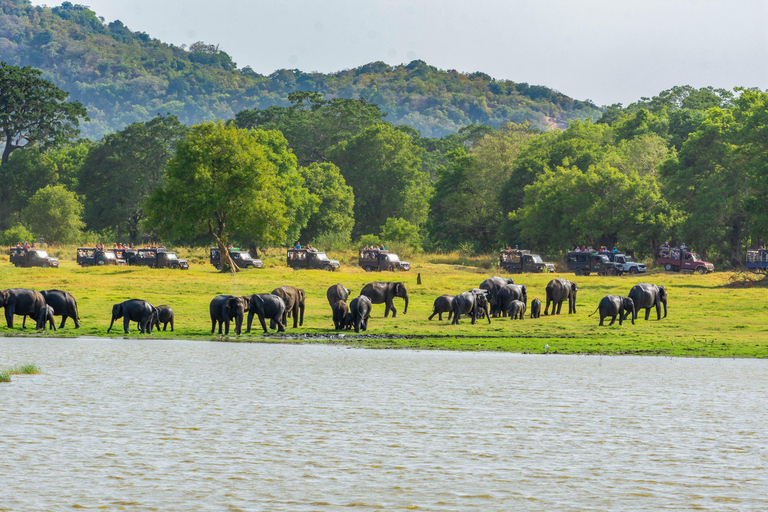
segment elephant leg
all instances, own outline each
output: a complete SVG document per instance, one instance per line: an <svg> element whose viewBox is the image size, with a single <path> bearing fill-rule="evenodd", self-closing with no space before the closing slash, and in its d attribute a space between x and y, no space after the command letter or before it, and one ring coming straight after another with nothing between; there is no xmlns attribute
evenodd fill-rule
<svg viewBox="0 0 768 512"><path fill-rule="evenodd" d="M651 308L649 307L644 309L646 309L645 315L645 319L646 321L649 320L650 310Z"/></svg>
<svg viewBox="0 0 768 512"><path fill-rule="evenodd" d="M276 317L278 321L277 323L278 327L278 332L285 332L286 328L286 326L285 324L280 322L279 319L279 315Z"/></svg>
<svg viewBox="0 0 768 512"><path fill-rule="evenodd" d="M229 334L230 320L228 319L227 318L224 322L224 335L228 335Z"/></svg>
<svg viewBox="0 0 768 512"><path fill-rule="evenodd" d="M212 317L211 316L212 325L211 334L213 335L215 331L216 324L216 320Z"/></svg>
<svg viewBox="0 0 768 512"><path fill-rule="evenodd" d="M266 325L264 313L260 313L258 316L261 325L264 333L268 333L269 332ZM273 328L272 326L275 324L280 325L280 317L279 315L273 318L272 318L270 323L270 327ZM249 320L249 330L250 328L250 318Z"/></svg>
<svg viewBox="0 0 768 512"><path fill-rule="evenodd" d="M299 307L298 302L294 307L294 309L292 313L293 319L293 327L294 329L298 328L299 324Z"/></svg>
<svg viewBox="0 0 768 512"><path fill-rule="evenodd" d="M433 317L437 314L439 313L436 311L434 312L429 316L428 320L432 320ZM439 317L439 320L441 320L441 314Z"/></svg>
<svg viewBox="0 0 768 512"><path fill-rule="evenodd" d="M397 311L392 300L390 300L389 304L389 308L390 308L392 312L393 318L398 318Z"/></svg>
<svg viewBox="0 0 768 512"><path fill-rule="evenodd" d="M129 329L130 319L129 315L125 314L123 318L124 329L124 333L127 334L129 333Z"/></svg>
<svg viewBox="0 0 768 512"><path fill-rule="evenodd" d="M548 309L549 311L550 303L550 298L548 297L546 301L546 305L544 313L545 317L549 315ZM554 313L554 304L553 306L553 315Z"/></svg>
<svg viewBox="0 0 768 512"><path fill-rule="evenodd" d="M609 326L615 325L614 324L616 319L616 315L613 315L612 318L611 323L610 321Z"/></svg>
<svg viewBox="0 0 768 512"><path fill-rule="evenodd" d="M172 316L170 320L171 332L174 332L174 317Z"/></svg>
<svg viewBox="0 0 768 512"><path fill-rule="evenodd" d="M59 328L60 329L64 328L66 320L67 320L68 316L66 314L62 316L62 319L60 323Z"/></svg>
<svg viewBox="0 0 768 512"><path fill-rule="evenodd" d="M657 320L661 320L661 306L659 302L657 302L656 306L657 316Z"/></svg>

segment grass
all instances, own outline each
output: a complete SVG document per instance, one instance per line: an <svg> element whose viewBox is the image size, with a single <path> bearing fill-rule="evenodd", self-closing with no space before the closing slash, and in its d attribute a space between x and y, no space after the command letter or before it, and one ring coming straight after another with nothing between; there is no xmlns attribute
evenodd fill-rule
<svg viewBox="0 0 768 512"><path fill-rule="evenodd" d="M726 272L706 275L679 275L655 271L643 276L602 277L596 276L576 277L572 274L515 274L515 283L527 285L529 302L537 297L545 302L545 285L555 276L578 282L577 315L543 316L534 320L493 319L490 326L485 319L473 327L467 318L457 325L435 319L428 321L434 299L445 292L453 294L476 287L489 275L507 275L497 268L486 269L450 259L451 255L417 255L411 258L412 270L403 274L367 273L352 265L354 254L328 254L342 262L342 272L294 271L284 265L283 251L275 249L260 254L266 268L231 275L218 273L203 259L206 253L200 250L179 251L179 255L193 261L189 271L132 267L80 268L72 260L62 259L60 269L18 269L0 260L0 288L65 289L77 298L83 328L75 330L70 319L64 329L46 336L71 337L81 336L122 337L122 321L107 335L112 304L131 298L143 298L156 305L167 304L176 311L176 332L153 332L151 337L214 340L223 339L210 334L208 303L217 294L247 295L268 292L281 285L304 287L307 297L304 326L293 330L291 318L286 336L262 336L259 326L248 335L224 337L226 341L309 343L340 343L362 347L500 351L526 353L573 354L643 354L672 356L768 358L768 304L765 300L765 282ZM399 318L383 318L384 305L375 305L368 332L379 337L361 338L346 330L342 339L334 330L325 293L330 285L341 282L356 296L368 281L403 280L411 295L408 314L402 314L403 300L395 299ZM657 322L654 309L648 322L642 313L635 326L627 321L623 326L598 327L599 316L589 317L605 294L627 295L631 286L643 281L667 286L669 297L669 317ZM0 334L14 336L37 335L32 329L20 330L21 317L16 317L14 330L0 325ZM132 322L130 338L143 337ZM476 258L480 265L487 266L483 258ZM417 284L417 274L421 274L422 284Z"/></svg>
<svg viewBox="0 0 768 512"><path fill-rule="evenodd" d="M23 365L19 365L9 368L4 369L0 369L0 382L11 382L11 375L28 374L40 374L41 372L38 366L34 364L25 364Z"/></svg>

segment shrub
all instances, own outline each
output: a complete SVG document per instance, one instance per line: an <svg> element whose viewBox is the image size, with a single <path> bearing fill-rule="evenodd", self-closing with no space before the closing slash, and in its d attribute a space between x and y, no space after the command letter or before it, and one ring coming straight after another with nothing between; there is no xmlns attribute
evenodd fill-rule
<svg viewBox="0 0 768 512"><path fill-rule="evenodd" d="M27 241L34 241L36 238L34 234L25 227L19 224L18 224L0 233L0 245L5 246L13 246L20 242Z"/></svg>

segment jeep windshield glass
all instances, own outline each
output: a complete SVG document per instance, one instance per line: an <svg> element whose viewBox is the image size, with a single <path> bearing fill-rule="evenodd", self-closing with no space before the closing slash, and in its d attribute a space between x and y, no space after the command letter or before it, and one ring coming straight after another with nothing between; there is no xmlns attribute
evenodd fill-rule
<svg viewBox="0 0 768 512"><path fill-rule="evenodd" d="M47 258L48 256L47 252L45 251L36 251L36 254L38 258Z"/></svg>
<svg viewBox="0 0 768 512"><path fill-rule="evenodd" d="M107 259L116 259L116 257L114 253L109 252L105 252L104 254L104 258Z"/></svg>
<svg viewBox="0 0 768 512"><path fill-rule="evenodd" d="M598 257L600 258L600 260L604 263L609 263L609 258L608 260L607 256L602 255Z"/></svg>
<svg viewBox="0 0 768 512"><path fill-rule="evenodd" d="M398 255L394 254L388 254L387 257L388 260L394 262L399 261Z"/></svg>
<svg viewBox="0 0 768 512"><path fill-rule="evenodd" d="M538 255L532 255L532 260L536 263L543 263L543 262L542 258Z"/></svg>
<svg viewBox="0 0 768 512"><path fill-rule="evenodd" d="M176 254L174 253L166 253L169 260L174 260L178 259Z"/></svg>
<svg viewBox="0 0 768 512"><path fill-rule="evenodd" d="M315 254L316 259L323 261L327 261L329 259L325 253L319 252Z"/></svg>
<svg viewBox="0 0 768 512"><path fill-rule="evenodd" d="M252 259L248 251L240 251L239 254L240 259L247 260Z"/></svg>
<svg viewBox="0 0 768 512"><path fill-rule="evenodd" d="M695 261L700 261L703 259L696 253L690 253L691 258Z"/></svg>
<svg viewBox="0 0 768 512"><path fill-rule="evenodd" d="M634 262L633 258L630 256L628 255L626 255L624 256L625 262L630 263Z"/></svg>

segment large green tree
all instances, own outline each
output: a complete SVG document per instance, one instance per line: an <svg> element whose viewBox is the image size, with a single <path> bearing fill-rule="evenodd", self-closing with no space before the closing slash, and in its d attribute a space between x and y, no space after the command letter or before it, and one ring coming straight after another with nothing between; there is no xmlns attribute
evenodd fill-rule
<svg viewBox="0 0 768 512"><path fill-rule="evenodd" d="M429 176L421 170L421 148L413 144L410 136L385 123L380 123L367 129L350 140L341 143L331 150L329 157L341 170L348 185L352 186L355 194L353 236L357 237L363 234L379 233L387 218L402 218L418 226L425 222L428 211L428 202L432 192Z"/></svg>
<svg viewBox="0 0 768 512"><path fill-rule="evenodd" d="M182 125L176 116L158 116L149 121L132 124L120 131L106 136L88 155L80 170L78 192L86 197L84 218L90 230L101 230L107 228L115 229L119 238L127 237L134 243L138 240L141 222L145 219L144 202L155 187L163 184L166 164L174 153L176 144L186 135L188 128Z"/></svg>
<svg viewBox="0 0 768 512"><path fill-rule="evenodd" d="M338 167L331 163L313 163L308 166L299 169L309 191L319 199L320 203L316 211L310 218L299 239L308 242L314 240L318 235L337 234L349 240L354 223L354 204L355 200L352 187L347 185Z"/></svg>
<svg viewBox="0 0 768 512"><path fill-rule="evenodd" d="M0 62L0 130L2 130L4 148L1 162L5 164L14 150L27 146L32 147L49 143L59 143L77 136L79 132L78 126L81 118L88 120L86 111L80 102L66 102L69 93L60 89L50 82L41 78L42 72L29 66L17 67Z"/></svg>
<svg viewBox="0 0 768 512"><path fill-rule="evenodd" d="M28 204L23 213L23 218L29 227L31 231L42 237L49 243L76 243L81 236L84 225L81 216L83 207L74 193L68 190L62 185L49 185L37 191L30 199Z"/></svg>
<svg viewBox="0 0 768 512"><path fill-rule="evenodd" d="M286 203L277 166L269 157L276 147L266 147L263 141L282 138L278 132L264 134L257 130L245 130L216 121L193 126L189 134L179 143L176 153L167 166L165 185L154 189L147 202L148 224L167 236L194 236L198 233L207 234L217 243L223 257L233 271L238 270L225 249L228 240L236 234L246 232L263 244L275 244L284 242L289 223L286 214ZM283 138L282 151L278 156L288 154Z"/></svg>

